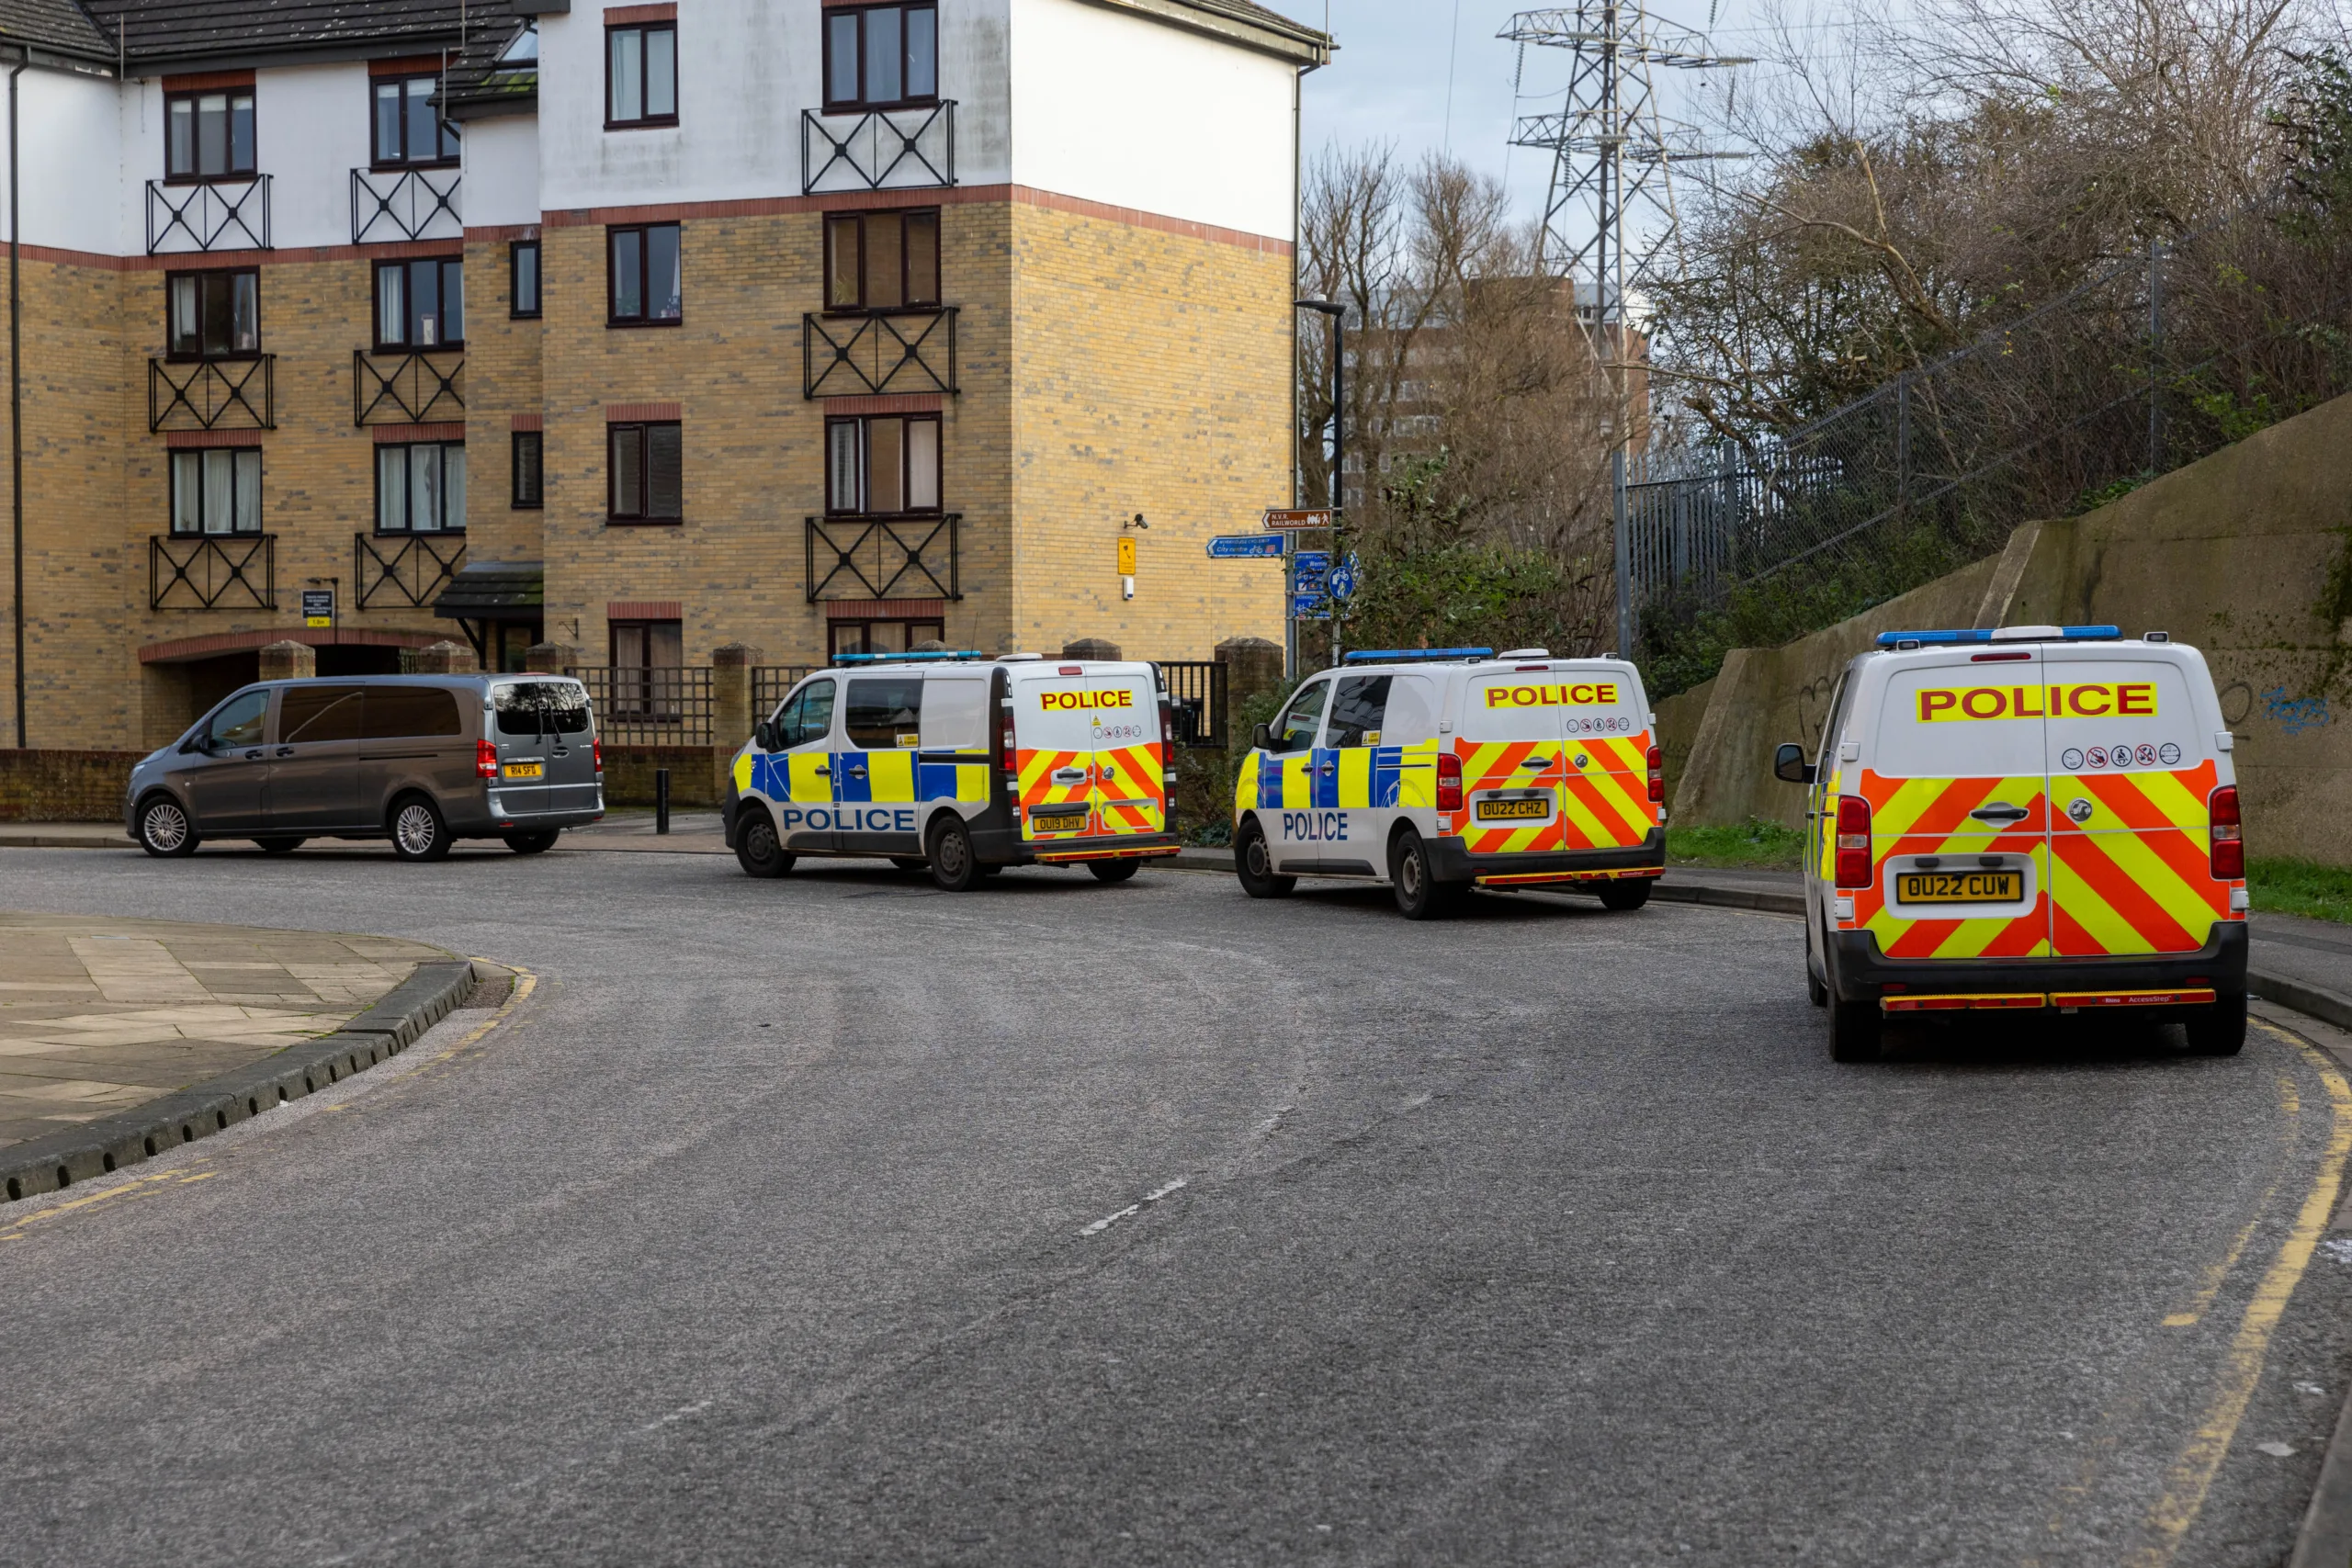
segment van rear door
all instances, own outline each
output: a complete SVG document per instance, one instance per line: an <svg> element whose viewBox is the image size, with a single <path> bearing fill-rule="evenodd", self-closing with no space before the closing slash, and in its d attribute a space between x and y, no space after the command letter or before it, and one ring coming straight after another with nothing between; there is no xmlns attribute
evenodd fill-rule
<svg viewBox="0 0 2352 1568"><path fill-rule="evenodd" d="M1868 800L1871 812L1872 886L1854 891L1856 919L1889 957L1910 959L2044 956L2050 952L2047 784L2042 766L2045 727L2039 654L2030 649L2009 649L1989 653L1955 650L1906 656L1888 672L1872 739L1858 773L1845 773L1843 788ZM1825 799L1824 813L1834 818L1838 803Z"/></svg>
<svg viewBox="0 0 2352 1568"><path fill-rule="evenodd" d="M1156 690L1148 671L1088 671L1079 665L1063 665L1049 674L1019 680L1014 683L1016 759L1024 840L1045 843L1160 832L1166 820Z"/></svg>
<svg viewBox="0 0 2352 1568"><path fill-rule="evenodd" d="M2173 656L2136 657L2112 647L2052 644L2044 652L2050 711L2048 725L2054 948L2064 957L2195 953L2210 941L2214 921L2227 919L2228 884L2212 879L2210 860L2210 798L2219 783L2217 763L2207 747L2212 727L2201 720L2187 672Z"/></svg>
<svg viewBox="0 0 2352 1568"><path fill-rule="evenodd" d="M1561 798L1567 761L1560 705L1544 698L1549 674L1495 671L1474 675L1466 686L1455 750L1461 761L1466 816L1462 837L1471 854L1555 852L1563 846Z"/></svg>

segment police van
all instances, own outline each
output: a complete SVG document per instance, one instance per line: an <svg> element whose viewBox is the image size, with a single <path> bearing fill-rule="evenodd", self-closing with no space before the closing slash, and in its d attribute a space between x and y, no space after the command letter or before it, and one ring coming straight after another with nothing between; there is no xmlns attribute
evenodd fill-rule
<svg viewBox="0 0 2352 1568"><path fill-rule="evenodd" d="M2183 1022L2193 1051L2234 1055L2245 1035L2246 888L2232 739L2202 655L2155 632L2128 641L2112 626L2027 626L1992 630L1892 632L1849 665L1833 694L1816 761L1793 743L1778 748L1775 774L1807 785L1807 980L1814 1003L1830 1008L1832 1056L1843 1062L1876 1058L1885 1016L1918 1013L2131 1010Z"/></svg>
<svg viewBox="0 0 2352 1568"><path fill-rule="evenodd" d="M1148 859L1178 853L1171 806L1170 705L1154 664L1137 661L1047 661L1037 655L930 654L845 655L797 684L733 759L726 819L728 841L746 872L760 878L784 875L800 856L888 857L908 870L925 867L941 888L959 892L1010 864L1083 864L1102 882L1126 881Z"/></svg>
<svg viewBox="0 0 2352 1568"><path fill-rule="evenodd" d="M1399 909L1412 919L1444 915L1473 886L1552 886L1597 892L1610 909L1640 908L1665 866L1663 772L1645 694L1634 665L1620 659L1556 659L1544 649L1459 649L1354 653L1300 685L1273 724L1260 727L1237 781L1233 836L1236 873L1245 891L1258 898L1288 895L1299 875L1357 877L1391 885Z"/></svg>

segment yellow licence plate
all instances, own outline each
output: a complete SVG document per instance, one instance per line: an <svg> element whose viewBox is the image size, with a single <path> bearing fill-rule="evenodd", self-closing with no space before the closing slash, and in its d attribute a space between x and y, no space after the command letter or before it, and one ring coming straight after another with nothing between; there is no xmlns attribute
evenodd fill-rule
<svg viewBox="0 0 2352 1568"><path fill-rule="evenodd" d="M1505 820L1547 819L1550 814L1550 801L1540 797L1514 799L1488 799L1476 802L1476 818L1482 821Z"/></svg>
<svg viewBox="0 0 2352 1568"><path fill-rule="evenodd" d="M515 762L503 765L503 777L510 779L536 779L543 776L543 764L537 762Z"/></svg>
<svg viewBox="0 0 2352 1568"><path fill-rule="evenodd" d="M2023 898L2023 876L2020 871L1943 873L1901 873L1897 878L1898 898L1903 903L2014 903Z"/></svg>

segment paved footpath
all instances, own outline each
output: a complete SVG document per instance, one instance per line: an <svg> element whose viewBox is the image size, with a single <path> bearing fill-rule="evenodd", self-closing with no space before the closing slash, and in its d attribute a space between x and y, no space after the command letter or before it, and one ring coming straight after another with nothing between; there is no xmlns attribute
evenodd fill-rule
<svg viewBox="0 0 2352 1568"><path fill-rule="evenodd" d="M0 913L0 1147L122 1111L333 1031L406 978L419 962L450 956L440 949L401 939L126 919Z"/></svg>

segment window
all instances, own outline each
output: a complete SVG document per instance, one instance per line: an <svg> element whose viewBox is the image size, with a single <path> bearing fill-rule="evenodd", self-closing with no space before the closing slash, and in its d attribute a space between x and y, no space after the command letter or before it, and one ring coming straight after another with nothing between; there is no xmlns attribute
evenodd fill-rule
<svg viewBox="0 0 2352 1568"><path fill-rule="evenodd" d="M493 688L492 700L499 733L508 738L542 738L548 735L586 734L590 728L590 710L585 688L572 681L541 681L503 684Z"/></svg>
<svg viewBox="0 0 2352 1568"><path fill-rule="evenodd" d="M373 162L376 168L453 164L460 155L458 128L441 118L432 101L441 86L437 74L373 78Z"/></svg>
<svg viewBox="0 0 2352 1568"><path fill-rule="evenodd" d="M205 728L208 745L215 747L254 746L262 744L270 693L266 688L238 693L212 715Z"/></svg>
<svg viewBox="0 0 2352 1568"><path fill-rule="evenodd" d="M256 172L254 96L251 86L238 89L167 95L165 102L166 175L172 181L196 181L253 177Z"/></svg>
<svg viewBox="0 0 2352 1568"><path fill-rule="evenodd" d="M835 514L876 515L935 513L941 509L941 422L937 415L898 416L894 415L833 419L827 421L828 512Z"/></svg>
<svg viewBox="0 0 2352 1568"><path fill-rule="evenodd" d="M170 453L171 532L180 536L255 534L261 531L262 452L256 447L180 450Z"/></svg>
<svg viewBox="0 0 2352 1568"><path fill-rule="evenodd" d="M676 523L682 520L682 426L676 423L617 423L608 426L610 492L610 520L616 523Z"/></svg>
<svg viewBox="0 0 2352 1568"><path fill-rule="evenodd" d="M1317 731L1325 701L1330 690L1330 682L1318 681L1302 688L1293 698L1272 731L1271 751L1281 753L1293 752L1311 749Z"/></svg>
<svg viewBox="0 0 2352 1568"><path fill-rule="evenodd" d="M780 749L787 749L830 739L835 700L835 682L826 678L810 682L785 703L775 720Z"/></svg>
<svg viewBox="0 0 2352 1568"><path fill-rule="evenodd" d="M936 7L933 5L889 4L855 9L829 8L824 12L826 106L829 110L873 109L936 102L938 94Z"/></svg>
<svg viewBox="0 0 2352 1568"><path fill-rule="evenodd" d="M376 268L376 334L379 350L417 350L460 346L464 341L462 259L450 257L381 263Z"/></svg>
<svg viewBox="0 0 2352 1568"><path fill-rule="evenodd" d="M607 28L607 129L677 124L675 24L663 23Z"/></svg>
<svg viewBox="0 0 2352 1568"><path fill-rule="evenodd" d="M515 241L510 245L510 316L514 319L536 319L541 316L540 243L537 240Z"/></svg>
<svg viewBox="0 0 2352 1568"><path fill-rule="evenodd" d="M366 688L362 707L361 739L394 739L461 735L463 731L456 694L447 688L381 685Z"/></svg>
<svg viewBox="0 0 2352 1568"><path fill-rule="evenodd" d="M258 353L258 271L247 268L239 271L171 275L167 280L167 333L169 356L175 359L245 357Z"/></svg>
<svg viewBox="0 0 2352 1568"><path fill-rule="evenodd" d="M608 231L608 318L613 325L674 325L682 320L681 227L675 223L615 228Z"/></svg>
<svg viewBox="0 0 2352 1568"><path fill-rule="evenodd" d="M616 716L676 721L681 714L683 650L682 626L677 620L658 621L616 621L608 623L612 670L611 704Z"/></svg>
<svg viewBox="0 0 2352 1568"><path fill-rule="evenodd" d="M361 738L364 687L304 684L285 688L279 703L277 739L281 744L316 743L356 740Z"/></svg>
<svg viewBox="0 0 2352 1568"><path fill-rule="evenodd" d="M511 505L512 509L540 509L543 505L543 433L539 431L516 431L512 433L512 475Z"/></svg>
<svg viewBox="0 0 2352 1568"><path fill-rule="evenodd" d="M850 746L864 750L913 749L920 745L920 725L923 682L922 675L857 678L849 680L844 728Z"/></svg>
<svg viewBox="0 0 2352 1568"><path fill-rule="evenodd" d="M930 620L847 620L831 622L829 626L829 658L847 654L901 653L919 649L923 643L944 640L944 624Z"/></svg>
<svg viewBox="0 0 2352 1568"><path fill-rule="evenodd" d="M462 532L466 524L466 449L462 441L378 446L377 531L379 535Z"/></svg>
<svg viewBox="0 0 2352 1568"><path fill-rule="evenodd" d="M1385 714L1388 705L1392 676L1345 676L1338 682L1329 716L1328 745L1335 748L1381 745Z"/></svg>
<svg viewBox="0 0 2352 1568"><path fill-rule="evenodd" d="M826 304L829 311L882 310L938 306L941 299L938 211L934 210L833 215L826 220Z"/></svg>

